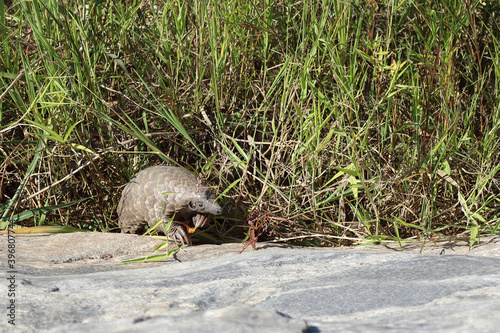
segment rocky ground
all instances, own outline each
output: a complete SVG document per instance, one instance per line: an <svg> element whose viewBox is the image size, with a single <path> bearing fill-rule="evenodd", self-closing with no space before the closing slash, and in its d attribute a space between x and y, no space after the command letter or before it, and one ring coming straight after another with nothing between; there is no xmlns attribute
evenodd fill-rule
<svg viewBox="0 0 500 333"><path fill-rule="evenodd" d="M242 244L206 245L187 247L168 260L154 263L120 264L122 260L145 256L162 241L134 235L94 233L44 235L16 235L14 272L7 266L8 244L7 235L0 236L0 267L4 275L4 313L0 326L0 331L47 332L356 332L472 332L497 332L500 325L500 236L483 238L470 252L466 240L452 240L426 243L422 249L422 242L404 244L402 250L398 244L335 249L329 248L301 248L269 243L259 243L256 252L250 248L240 254ZM15 327L8 323L10 310L5 307L15 300ZM14 280L14 297L8 295L12 275Z"/></svg>

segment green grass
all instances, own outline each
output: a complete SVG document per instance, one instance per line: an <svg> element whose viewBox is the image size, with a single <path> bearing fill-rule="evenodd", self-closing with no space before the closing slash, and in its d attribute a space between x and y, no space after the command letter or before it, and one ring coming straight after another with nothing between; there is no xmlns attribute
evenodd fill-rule
<svg viewBox="0 0 500 333"><path fill-rule="evenodd" d="M51 222L99 231L117 230L116 206L123 186L138 170L160 162L180 165L196 173L201 172L218 193L226 214L204 232L208 240L243 240L251 219L255 231L246 237L302 240L311 245L344 245L372 241L399 241L410 238L465 237L473 242L478 235L499 234L500 214L500 6L497 1L277 1L181 1L15 0L0 2L0 71L1 89L0 208L4 220L23 211L78 202L67 209L44 210L26 219L24 225L38 225Z"/></svg>

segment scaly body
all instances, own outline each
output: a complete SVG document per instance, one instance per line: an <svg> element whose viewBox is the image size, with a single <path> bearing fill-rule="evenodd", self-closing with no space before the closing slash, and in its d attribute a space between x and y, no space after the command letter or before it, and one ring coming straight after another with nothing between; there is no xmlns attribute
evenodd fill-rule
<svg viewBox="0 0 500 333"><path fill-rule="evenodd" d="M204 225L207 221L210 214L217 215L223 214L220 206L214 202L215 196L211 190L198 184L197 178L186 170L179 167L157 165L143 170L130 180L124 189L117 209L119 218L119 225L124 233L142 233L146 227L151 227L159 221L164 221L155 229L165 233L164 225L175 215L172 225L168 233L171 238L182 243L190 244L189 232Z"/></svg>

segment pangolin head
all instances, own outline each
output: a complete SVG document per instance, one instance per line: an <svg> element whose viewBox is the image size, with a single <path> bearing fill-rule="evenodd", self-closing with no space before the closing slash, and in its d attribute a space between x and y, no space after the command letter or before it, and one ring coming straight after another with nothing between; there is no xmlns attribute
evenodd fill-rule
<svg viewBox="0 0 500 333"><path fill-rule="evenodd" d="M220 215L223 213L222 209L219 204L215 202L215 196L210 189L200 189L199 192L192 193L192 197L189 200L187 207L190 211L198 213L211 214L216 215Z"/></svg>

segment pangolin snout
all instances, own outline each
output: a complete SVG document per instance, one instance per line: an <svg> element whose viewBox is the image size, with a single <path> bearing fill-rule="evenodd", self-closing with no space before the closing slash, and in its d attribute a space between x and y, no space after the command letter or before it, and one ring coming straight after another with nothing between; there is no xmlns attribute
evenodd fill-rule
<svg viewBox="0 0 500 333"><path fill-rule="evenodd" d="M221 207L217 204L214 204L215 208L214 206L215 210L213 211L215 211L214 215L222 215L223 211Z"/></svg>
<svg viewBox="0 0 500 333"><path fill-rule="evenodd" d="M206 210L205 212L210 214L217 215L222 215L223 213L223 211L221 207L218 203L214 202L210 202L210 204L208 205L206 205Z"/></svg>

